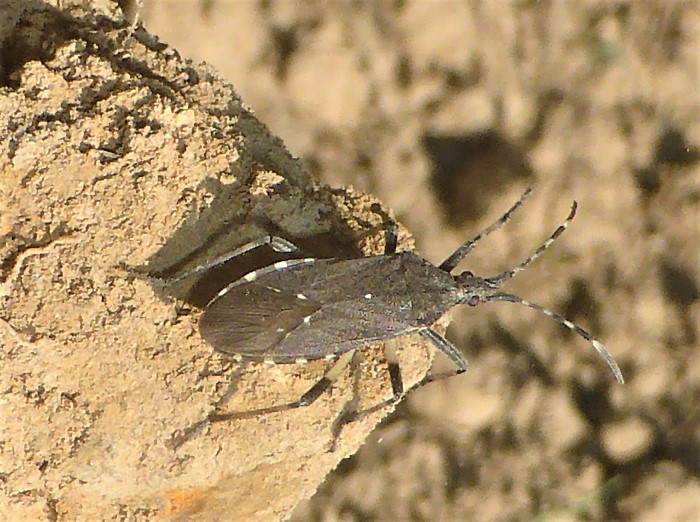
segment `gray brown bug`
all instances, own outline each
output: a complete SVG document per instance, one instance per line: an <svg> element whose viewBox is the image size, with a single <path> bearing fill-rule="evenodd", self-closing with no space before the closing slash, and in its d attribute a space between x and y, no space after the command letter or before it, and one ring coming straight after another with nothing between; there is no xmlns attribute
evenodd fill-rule
<svg viewBox="0 0 700 522"><path fill-rule="evenodd" d="M565 230L575 216L577 206L575 201L567 218L534 253L514 268L494 276L481 278L468 271L456 275L450 274L481 239L504 225L530 194L529 188L503 216L471 240L466 242L437 267L411 251L397 252L397 235L395 225L389 231L384 254L355 259L327 259L305 258L285 260L249 273L225 287L205 307L199 325L201 335L212 347L237 361L248 360L278 364L302 363L319 359L338 360L320 380L296 401L253 411L210 415L209 421L248 417L306 406L314 402L337 378L353 358L353 354L367 345L410 334L420 334L454 363L454 370L445 374L425 377L416 387L436 379L459 374L467 369L467 361L449 341L432 329L432 325L449 310L460 304L476 305L494 301L520 303L545 314L588 341L606 362L618 383L624 382L618 365L602 344L585 331L562 316L512 294L500 291L501 286L543 254ZM268 236L240 248L176 279L181 280L194 274L203 272L264 245L283 253L300 253L295 245L280 237ZM393 393L391 398L363 412L374 411L404 396L404 386L395 354L386 352L386 360ZM350 412L348 419L356 418L357 412Z"/></svg>

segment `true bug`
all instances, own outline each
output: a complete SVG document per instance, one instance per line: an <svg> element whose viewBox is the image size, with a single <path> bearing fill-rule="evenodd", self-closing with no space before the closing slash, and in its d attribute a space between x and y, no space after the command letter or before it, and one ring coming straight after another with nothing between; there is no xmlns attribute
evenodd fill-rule
<svg viewBox="0 0 700 522"><path fill-rule="evenodd" d="M415 333L423 336L455 364L454 371L437 376L428 376L416 385L465 372L467 361L452 344L430 327L449 310L459 304L475 305L492 301L504 301L520 303L543 313L587 340L604 359L618 382L623 383L621 371L608 351L587 332L562 316L512 294L501 292L500 287L536 259L562 234L574 217L577 206L575 201L567 218L534 253L514 268L491 277L481 278L468 271L455 275L450 273L469 253L481 239L505 224L531 193L529 188L501 218L461 246L437 267L411 251L396 252L397 236L395 225L389 231L384 254L354 259L289 259L249 273L225 287L207 305L200 320L200 335L217 350L239 361L244 359L277 364L301 363L322 358L338 360L315 385L294 402L247 412L210 415L210 421L247 417L306 406L315 401L349 363L354 352L371 343ZM280 237L268 236L240 248L176 279L180 280L212 268L263 245L269 245L277 252L298 253L296 245ZM390 399L372 407L371 411L400 399L405 391L395 354L387 353L387 363L393 394Z"/></svg>

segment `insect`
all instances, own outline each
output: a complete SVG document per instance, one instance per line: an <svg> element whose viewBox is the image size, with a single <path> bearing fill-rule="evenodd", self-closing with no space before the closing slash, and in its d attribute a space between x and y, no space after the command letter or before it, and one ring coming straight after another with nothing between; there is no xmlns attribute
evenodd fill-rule
<svg viewBox="0 0 700 522"><path fill-rule="evenodd" d="M468 271L455 275L451 273L482 239L505 224L531 193L529 188L513 206L494 223L462 245L437 267L411 251L397 252L397 231L395 225L389 230L384 254L354 259L318 259L309 257L285 260L249 273L225 287L205 307L199 325L201 336L216 349L237 361L248 360L278 364L304 363L311 360L326 359L337 361L316 384L294 402L246 412L210 415L210 421L253 416L307 406L312 403L330 386L353 359L353 354L367 345L410 334L420 334L454 363L454 370L444 374L427 376L414 387L464 372L468 362L451 343L433 329L432 325L449 310L462 303L472 306L494 301L519 303L545 314L589 342L605 361L620 384L624 382L618 365L602 344L585 331L562 316L512 294L501 291L501 286L542 255L565 230L575 216L577 206L575 201L566 219L534 253L514 268L490 277L479 277ZM299 254L299 249L292 243L277 236L265 236L176 279L202 272L264 245L268 245L277 252ZM365 411L375 411L385 405L399 400L404 394L404 387L396 355L387 350L386 361L393 394L391 398Z"/></svg>

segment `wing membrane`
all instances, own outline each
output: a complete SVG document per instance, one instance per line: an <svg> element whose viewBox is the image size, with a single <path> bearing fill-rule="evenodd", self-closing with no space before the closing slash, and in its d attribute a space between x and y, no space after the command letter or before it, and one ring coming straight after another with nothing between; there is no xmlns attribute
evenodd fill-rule
<svg viewBox="0 0 700 522"><path fill-rule="evenodd" d="M232 289L209 305L200 322L200 333L214 348L228 354L238 354L262 359L307 317L319 310L322 306L314 300L300 298L296 295L258 283L250 283ZM300 354L288 354L291 358Z"/></svg>

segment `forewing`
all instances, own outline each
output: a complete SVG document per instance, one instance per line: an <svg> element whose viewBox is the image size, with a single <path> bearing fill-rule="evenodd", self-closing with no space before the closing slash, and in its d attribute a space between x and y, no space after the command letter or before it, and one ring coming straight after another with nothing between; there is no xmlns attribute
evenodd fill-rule
<svg viewBox="0 0 700 522"><path fill-rule="evenodd" d="M305 321L303 320L320 309L320 304L314 300L301 298L296 295L257 282L253 282L232 288L226 293L211 303L206 309L200 321L200 332L203 338L219 351L229 354L237 354L260 359L267 358L283 338ZM298 354L288 354L292 359Z"/></svg>
<svg viewBox="0 0 700 522"><path fill-rule="evenodd" d="M409 333L415 329L400 318L395 317L395 307L383 309L374 305L370 300L363 299L327 304L288 333L271 351L277 358L283 358L288 353L294 353L310 360L343 353L350 350L364 347L370 343L382 341L401 335Z"/></svg>

